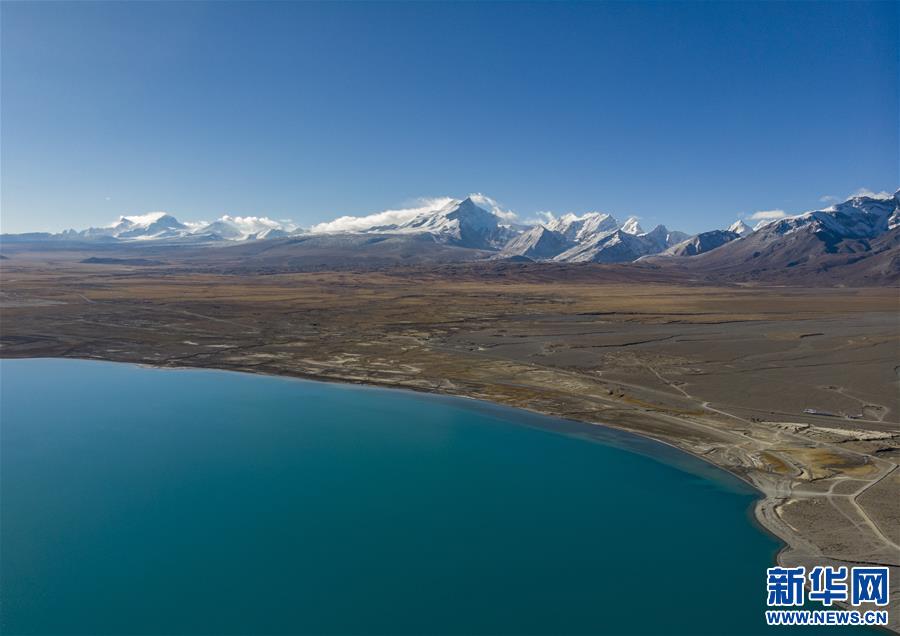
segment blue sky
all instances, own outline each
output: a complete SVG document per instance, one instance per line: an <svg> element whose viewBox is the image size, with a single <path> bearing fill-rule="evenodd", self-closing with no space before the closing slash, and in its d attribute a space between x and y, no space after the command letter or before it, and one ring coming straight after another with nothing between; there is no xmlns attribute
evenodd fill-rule
<svg viewBox="0 0 900 636"><path fill-rule="evenodd" d="M893 191L898 185L898 4L892 3L430 4L197 3L3 3L2 8L2 231L15 232L108 224L120 215L165 210L185 219L212 219L226 213L291 218L303 225L412 204L418 198L484 192L527 219L539 213L601 210L695 232L762 210L800 211L822 206L821 197L843 197L861 188Z"/></svg>

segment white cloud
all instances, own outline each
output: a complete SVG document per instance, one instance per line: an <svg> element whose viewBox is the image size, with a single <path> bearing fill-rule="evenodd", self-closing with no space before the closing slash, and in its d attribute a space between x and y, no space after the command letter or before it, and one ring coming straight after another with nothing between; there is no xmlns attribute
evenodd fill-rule
<svg viewBox="0 0 900 636"><path fill-rule="evenodd" d="M152 212L141 215L136 215L120 216L119 220L112 224L113 227L124 220L139 226L147 226L167 215L168 213L160 211L158 212Z"/></svg>
<svg viewBox="0 0 900 636"><path fill-rule="evenodd" d="M397 209L391 209L364 216L343 216L329 222L325 222L314 225L309 229L315 233L329 233L361 231L373 227L400 224L408 221L423 213L438 211L456 200L449 197L437 197L435 198L422 198L417 201L418 205L414 207Z"/></svg>
<svg viewBox="0 0 900 636"><path fill-rule="evenodd" d="M219 220L229 223L235 226L243 232L249 234L254 233L268 229L282 229L289 231L296 229L296 225L291 222L286 224L271 219L267 217L249 216L242 217L236 216L224 215Z"/></svg>
<svg viewBox="0 0 900 636"><path fill-rule="evenodd" d="M525 225L547 225L558 219L552 211L539 211L534 214L534 216L523 220L522 223Z"/></svg>
<svg viewBox="0 0 900 636"><path fill-rule="evenodd" d="M824 195L819 198L819 202L824 203L829 203L839 201L839 197L832 195Z"/></svg>
<svg viewBox="0 0 900 636"><path fill-rule="evenodd" d="M481 193L474 193L469 195L469 198L479 206L492 212L501 219L509 221L515 221L517 218L517 214L510 210L504 210L498 202L490 197Z"/></svg>
<svg viewBox="0 0 900 636"><path fill-rule="evenodd" d="M853 193L850 197L867 197L879 199L889 199L893 197L892 193L886 191L874 192L866 188L861 188Z"/></svg>
<svg viewBox="0 0 900 636"><path fill-rule="evenodd" d="M787 216L786 211L779 209L769 210L758 211L750 215L748 218L755 221L769 221L779 219Z"/></svg>

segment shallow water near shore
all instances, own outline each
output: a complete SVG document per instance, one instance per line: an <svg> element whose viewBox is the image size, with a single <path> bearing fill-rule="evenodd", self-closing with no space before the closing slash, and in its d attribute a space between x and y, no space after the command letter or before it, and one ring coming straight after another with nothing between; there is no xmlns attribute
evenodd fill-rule
<svg viewBox="0 0 900 636"><path fill-rule="evenodd" d="M42 359L0 361L0 493L2 497L0 628L5 633L331 633L490 633L494 634L625 633L764 633L765 573L781 544L750 520L755 493L735 477L667 447L632 436L462 399L216 371L155 369L104 362Z"/></svg>

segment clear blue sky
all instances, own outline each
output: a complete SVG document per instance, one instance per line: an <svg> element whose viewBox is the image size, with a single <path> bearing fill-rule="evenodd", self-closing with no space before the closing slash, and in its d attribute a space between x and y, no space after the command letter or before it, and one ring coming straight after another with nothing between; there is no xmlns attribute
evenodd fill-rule
<svg viewBox="0 0 900 636"><path fill-rule="evenodd" d="M2 231L13 232L106 224L119 216L163 209L185 219L211 219L225 213L291 218L305 225L345 214L362 214L401 205L417 197L485 192L526 218L546 209L559 213L598 209L692 231L721 226L740 215L778 207L793 212L822 206L820 196L844 196L860 188L894 190L898 183L898 3L485 4L93 3L2 2Z"/></svg>

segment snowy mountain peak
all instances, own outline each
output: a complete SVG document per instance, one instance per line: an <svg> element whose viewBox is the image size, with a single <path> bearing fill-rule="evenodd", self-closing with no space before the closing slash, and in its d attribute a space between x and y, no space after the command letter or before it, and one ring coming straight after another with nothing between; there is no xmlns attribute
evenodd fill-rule
<svg viewBox="0 0 900 636"><path fill-rule="evenodd" d="M753 229L742 220L738 218L727 230L728 232L732 232L740 236L744 236L753 232Z"/></svg>
<svg viewBox="0 0 900 636"><path fill-rule="evenodd" d="M539 225L513 238L503 248L500 255L504 257L522 256L538 260L551 258L571 247L572 243L561 233L551 230L544 226Z"/></svg>
<svg viewBox="0 0 900 636"><path fill-rule="evenodd" d="M639 235L645 233L641 227L636 217L633 216L628 218L622 226L621 229L624 233L634 235Z"/></svg>
<svg viewBox="0 0 900 636"><path fill-rule="evenodd" d="M90 228L79 234L89 237L109 237L127 239L140 239L144 240L160 238L170 238L188 230L187 226L178 221L175 217L165 212L154 212L142 215L120 216L116 222L108 226L100 228Z"/></svg>
<svg viewBox="0 0 900 636"><path fill-rule="evenodd" d="M660 224L649 232L637 234L636 236L642 239L647 247L648 253L660 252L689 238L687 234L677 231L671 231L664 225Z"/></svg>
<svg viewBox="0 0 900 636"><path fill-rule="evenodd" d="M714 230L698 234L683 241L673 246L662 252L663 255L688 257L706 253L740 237L738 233L731 230Z"/></svg>
<svg viewBox="0 0 900 636"><path fill-rule="evenodd" d="M589 212L579 216L571 213L567 214L548 223L546 227L550 230L561 233L568 241L581 241L592 235L602 232L610 232L618 229L618 222L609 214L597 212Z"/></svg>
<svg viewBox="0 0 900 636"><path fill-rule="evenodd" d="M410 229L425 230L434 234L441 241L457 244L461 246L483 249L499 247L508 237L499 225L497 216L477 205L470 197L461 201L452 203L436 213L424 213L399 229Z"/></svg>
<svg viewBox="0 0 900 636"><path fill-rule="evenodd" d="M485 227L496 227L498 218L492 213L477 205L471 198L467 197L456 205L451 207L446 213L447 218L454 219L464 219L469 222L473 222Z"/></svg>

